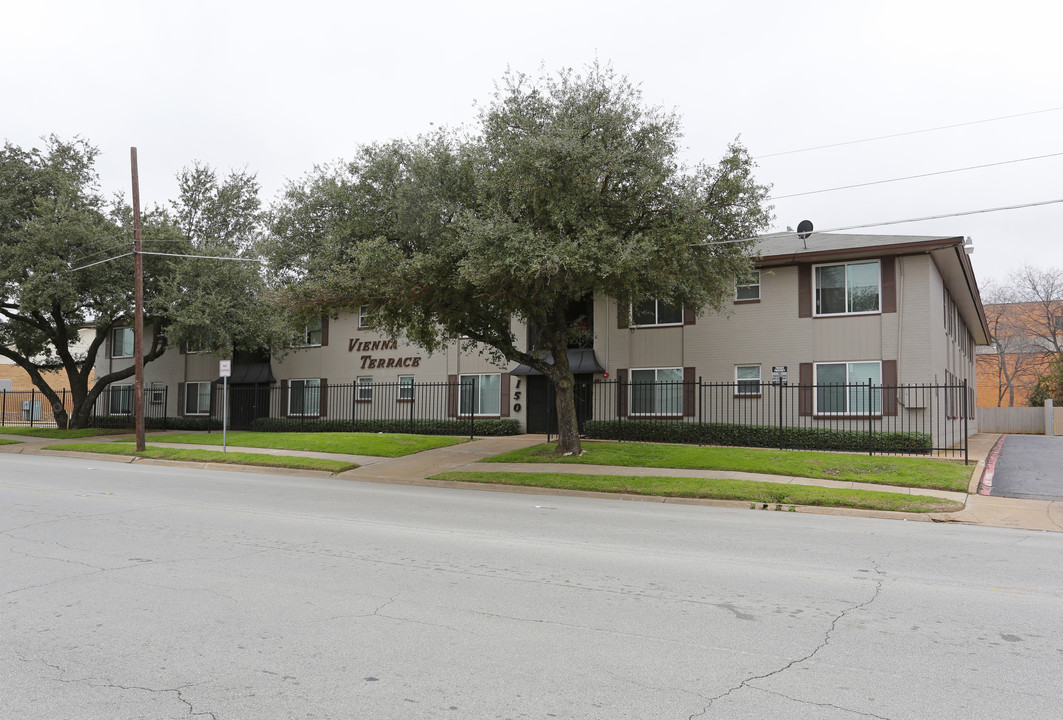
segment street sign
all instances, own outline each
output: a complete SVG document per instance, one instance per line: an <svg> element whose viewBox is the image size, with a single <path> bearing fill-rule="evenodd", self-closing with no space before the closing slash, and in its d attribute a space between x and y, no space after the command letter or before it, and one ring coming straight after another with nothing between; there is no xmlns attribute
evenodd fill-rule
<svg viewBox="0 0 1063 720"><path fill-rule="evenodd" d="M231 368L232 360L219 360L219 376L224 378L231 377Z"/></svg>
<svg viewBox="0 0 1063 720"><path fill-rule="evenodd" d="M772 366L772 377L771 384L787 384L788 380L788 366Z"/></svg>

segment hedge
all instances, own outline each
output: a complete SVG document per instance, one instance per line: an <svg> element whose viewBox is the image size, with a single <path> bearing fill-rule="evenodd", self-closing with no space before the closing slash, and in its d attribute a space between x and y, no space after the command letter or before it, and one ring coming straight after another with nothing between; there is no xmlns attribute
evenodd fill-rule
<svg viewBox="0 0 1063 720"><path fill-rule="evenodd" d="M468 420L445 420L435 419L411 420L390 419L368 420L313 419L307 420L288 418L257 418L251 425L251 431L270 432L350 432L405 433L427 435L466 435L470 433L470 424ZM476 419L471 429L477 436L504 436L521 434L520 425L517 419Z"/></svg>
<svg viewBox="0 0 1063 720"><path fill-rule="evenodd" d="M616 421L590 420L585 423L584 432L587 438L637 441L750 447L767 447L797 449L847 451L865 452L869 450L869 437L867 432L805 427L784 427L762 426L668 422ZM927 454L933 449L931 434L916 432L874 432L871 436L870 450L880 453L904 453Z"/></svg>
<svg viewBox="0 0 1063 720"><path fill-rule="evenodd" d="M150 417L145 419L145 428L156 430L174 430L189 431L222 430L222 424L221 420L205 417ZM130 415L122 415L120 416L94 416L89 419L88 426L96 428L109 428L134 429L134 418Z"/></svg>

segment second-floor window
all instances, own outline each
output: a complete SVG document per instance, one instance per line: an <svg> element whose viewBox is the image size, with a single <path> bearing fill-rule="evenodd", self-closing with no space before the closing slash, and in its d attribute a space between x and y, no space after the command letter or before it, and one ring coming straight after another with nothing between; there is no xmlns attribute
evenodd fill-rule
<svg viewBox="0 0 1063 720"><path fill-rule="evenodd" d="M815 311L816 316L869 313L876 313L880 311L880 265L878 260L815 266L814 271L814 289Z"/></svg>
<svg viewBox="0 0 1063 720"><path fill-rule="evenodd" d="M113 328L111 340L111 357L117 358L126 357L132 357L134 353L134 335L132 327Z"/></svg>
<svg viewBox="0 0 1063 720"><path fill-rule="evenodd" d="M760 300L760 271L755 270L751 272L749 277L736 280L736 302Z"/></svg>
<svg viewBox="0 0 1063 720"><path fill-rule="evenodd" d="M673 307L655 299L652 299L631 305L631 327L638 327L683 325L683 309Z"/></svg>

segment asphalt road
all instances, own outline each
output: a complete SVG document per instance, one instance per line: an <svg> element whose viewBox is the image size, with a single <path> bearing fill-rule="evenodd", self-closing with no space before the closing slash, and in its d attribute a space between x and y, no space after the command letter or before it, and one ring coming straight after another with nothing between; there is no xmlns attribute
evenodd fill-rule
<svg viewBox="0 0 1063 720"><path fill-rule="evenodd" d="M1063 689L1063 534L776 512L401 486L0 454L0 718L389 718L890 718L1057 718Z"/></svg>
<svg viewBox="0 0 1063 720"><path fill-rule="evenodd" d="M1008 435L1005 439L996 465L991 495L997 496L1050 500L1063 500L1063 437L1056 437L1025 435Z"/></svg>

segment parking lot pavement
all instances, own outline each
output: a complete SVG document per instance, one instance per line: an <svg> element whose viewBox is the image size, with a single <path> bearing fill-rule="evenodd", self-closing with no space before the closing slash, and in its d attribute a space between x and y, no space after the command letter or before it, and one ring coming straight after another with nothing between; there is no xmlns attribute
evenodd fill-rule
<svg viewBox="0 0 1063 720"><path fill-rule="evenodd" d="M991 496L1049 500L1063 500L1063 437L1020 435L1008 435L1004 441L996 466Z"/></svg>

